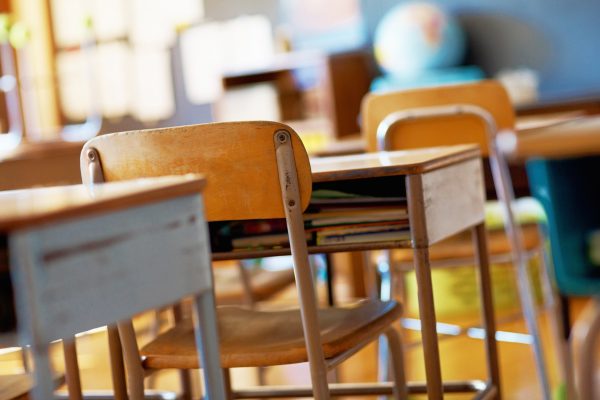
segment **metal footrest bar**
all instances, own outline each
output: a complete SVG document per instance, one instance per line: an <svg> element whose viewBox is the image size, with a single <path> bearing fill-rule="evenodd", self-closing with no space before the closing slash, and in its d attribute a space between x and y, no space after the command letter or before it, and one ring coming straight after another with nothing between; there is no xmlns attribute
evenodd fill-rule
<svg viewBox="0 0 600 400"><path fill-rule="evenodd" d="M233 390L233 399L252 398L281 398L304 397L313 397L312 387L308 386L289 386L285 387L277 386L261 386L261 387ZM362 384L348 383L338 383L329 385L330 394L333 396L353 396L376 395L393 395L393 382L383 382L381 383L366 383ZM478 380L473 380L469 381L452 381L444 383L444 393L477 393L477 399L485 399L492 398L496 392L496 388L487 384L486 382ZM426 383L409 383L407 386L409 394L427 394L427 387Z"/></svg>

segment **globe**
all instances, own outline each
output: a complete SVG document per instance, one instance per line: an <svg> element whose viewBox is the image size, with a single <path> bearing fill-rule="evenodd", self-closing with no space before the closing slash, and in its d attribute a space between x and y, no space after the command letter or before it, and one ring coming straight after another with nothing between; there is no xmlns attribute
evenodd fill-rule
<svg viewBox="0 0 600 400"><path fill-rule="evenodd" d="M397 5L386 14L377 27L374 37L374 49L376 60L384 71L388 74L405 77L418 75L428 70L452 67L462 63L466 46L464 33L456 21L436 5L425 2L410 2Z"/></svg>

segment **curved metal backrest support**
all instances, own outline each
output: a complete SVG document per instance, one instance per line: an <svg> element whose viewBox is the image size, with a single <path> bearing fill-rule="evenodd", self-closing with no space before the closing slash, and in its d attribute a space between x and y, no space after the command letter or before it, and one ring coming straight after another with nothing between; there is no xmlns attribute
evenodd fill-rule
<svg viewBox="0 0 600 400"><path fill-rule="evenodd" d="M526 256L522 243L521 233L512 208L515 198L508 166L504 158L499 156L498 147L496 142L497 134L496 122L490 112L479 106L468 104L454 104L449 105L413 108L391 113L382 120L376 130L378 151L391 150L391 133L403 123L420 120L443 118L464 115L472 116L478 119L483 123L488 144L489 157L497 195L503 205L505 226L511 240L511 244L514 251L513 256L514 260L525 260Z"/></svg>
<svg viewBox="0 0 600 400"><path fill-rule="evenodd" d="M524 248L522 233L513 209L515 198L512 182L507 162L499 150L497 122L490 111L478 105L460 103L461 96L457 93L455 103L440 105L407 108L390 113L381 120L377 126L376 135L377 150L391 150L393 146L391 139L391 135L400 125L411 122L440 119L445 119L458 116L472 116L483 123L483 134L487 140L487 154L489 158L496 194L502 205L505 228L510 243L512 259L517 267L518 283L529 332L538 339L534 343L537 360L538 375L540 379L544 398L549 398L549 384L544 362L542 350L539 341L539 331L537 325L537 315L531 291L530 281L527 270L527 253ZM452 98L452 86L443 89L447 98ZM494 83L485 83L493 86Z"/></svg>
<svg viewBox="0 0 600 400"><path fill-rule="evenodd" d="M102 116L98 113L92 113L86 118L85 122L78 124L72 124L64 126L60 134L63 140L71 142L79 142L90 139L98 135L102 126Z"/></svg>
<svg viewBox="0 0 600 400"><path fill-rule="evenodd" d="M453 105L448 105L414 108L394 112L385 117L380 123L377 128L376 134L377 142L377 148L379 151L391 149L390 135L394 128L406 122L421 119L431 119L464 115L473 116L481 120L484 124L488 140L491 144L495 138L497 129L495 120L490 112L481 107L468 104L455 104Z"/></svg>
<svg viewBox="0 0 600 400"><path fill-rule="evenodd" d="M377 147L376 131L381 122L392 113L423 108L468 105L479 107L490 114L498 131L510 130L514 128L515 117L513 108L505 89L497 81L487 80L472 83L421 88L379 93L375 92L367 95L362 103L363 132L370 151L375 151ZM391 139L394 148L403 149L472 143L479 144L484 155L488 153L488 139L485 134L480 118L474 118L470 115L458 113L450 116L420 120L418 124L408 123L402 126L402 132Z"/></svg>

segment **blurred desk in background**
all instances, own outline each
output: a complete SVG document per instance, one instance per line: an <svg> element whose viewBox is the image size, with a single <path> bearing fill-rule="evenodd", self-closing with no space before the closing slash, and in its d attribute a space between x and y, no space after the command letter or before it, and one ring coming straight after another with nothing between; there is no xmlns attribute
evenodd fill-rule
<svg viewBox="0 0 600 400"><path fill-rule="evenodd" d="M511 157L525 162L532 194L542 203L547 214L554 266L560 292L567 295L600 295L600 279L598 279L598 266L593 265L589 252L589 240L591 233L600 229L600 214L598 210L600 203L600 116L582 118L529 131L525 134L517 135L516 140L505 141L504 150ZM507 144L513 144L511 149Z"/></svg>
<svg viewBox="0 0 600 400"><path fill-rule="evenodd" d="M82 183L79 166L79 157L84 142L51 141L51 142L22 143L15 151L0 158L0 190L8 190L19 189L37 186L51 186Z"/></svg>
<svg viewBox="0 0 600 400"><path fill-rule="evenodd" d="M516 112L518 117L525 116L562 113L567 112L579 112L585 115L593 115L600 114L600 94L593 95L568 97L566 97L544 100L540 100L534 103L516 106Z"/></svg>
<svg viewBox="0 0 600 400"><path fill-rule="evenodd" d="M561 121L552 122L544 126L519 131L514 143L515 147L511 150L511 156L517 159L543 158L548 159L569 159L588 156L595 156L600 155L600 116L593 116L589 117L582 117Z"/></svg>

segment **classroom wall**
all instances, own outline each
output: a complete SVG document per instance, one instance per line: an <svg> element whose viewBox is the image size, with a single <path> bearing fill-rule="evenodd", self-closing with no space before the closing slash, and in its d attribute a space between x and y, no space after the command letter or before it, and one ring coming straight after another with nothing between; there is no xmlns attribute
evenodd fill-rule
<svg viewBox="0 0 600 400"><path fill-rule="evenodd" d="M433 0L459 17L469 37L470 50L469 61L481 65L488 74L494 74L501 69L525 66L538 70L540 77L540 92L542 97L547 99L600 93L600 1L596 0ZM402 1L394 0L361 0L361 5L367 24L367 28L371 36L377 24L386 11Z"/></svg>
<svg viewBox="0 0 600 400"><path fill-rule="evenodd" d="M275 25L279 22L279 0L253 0L249 1L231 0L204 0L204 5L205 17L209 20L216 20L218 21L231 19L239 16L246 15L262 14L268 17L271 22Z"/></svg>

